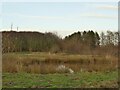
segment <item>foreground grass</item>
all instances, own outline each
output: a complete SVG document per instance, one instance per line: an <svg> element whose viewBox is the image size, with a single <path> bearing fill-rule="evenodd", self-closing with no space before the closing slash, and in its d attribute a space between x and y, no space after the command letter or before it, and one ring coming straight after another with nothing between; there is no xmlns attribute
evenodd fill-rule
<svg viewBox="0 0 120 90"><path fill-rule="evenodd" d="M115 88L113 87L118 87L118 73L117 71L113 71L111 72L82 72L71 74L57 74L59 73L51 74L36 74L20 73L3 73L3 88L70 88L74 87L79 88L85 88L89 87L90 89L90 87L94 88L99 87L108 87L108 88L110 87Z"/></svg>

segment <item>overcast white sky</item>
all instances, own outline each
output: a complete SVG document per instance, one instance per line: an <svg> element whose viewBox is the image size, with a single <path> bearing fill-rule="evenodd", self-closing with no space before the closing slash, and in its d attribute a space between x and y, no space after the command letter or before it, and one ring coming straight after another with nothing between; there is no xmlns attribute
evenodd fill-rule
<svg viewBox="0 0 120 90"><path fill-rule="evenodd" d="M118 3L116 2L90 2L92 3L84 2L3 2L2 5L2 15L1 13L2 23L1 30L10 30L10 26L12 22L13 24L13 29L16 30L16 27L19 27L19 31L24 31L22 30L29 31L50 32L57 32L58 34L59 35L63 37L74 32L87 30L91 30L98 31L98 32L110 30L113 31L117 31L118 29Z"/></svg>

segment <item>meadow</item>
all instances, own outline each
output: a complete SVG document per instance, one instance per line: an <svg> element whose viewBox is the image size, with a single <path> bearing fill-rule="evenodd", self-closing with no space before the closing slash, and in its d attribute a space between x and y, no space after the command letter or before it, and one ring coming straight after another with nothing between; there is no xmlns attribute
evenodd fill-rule
<svg viewBox="0 0 120 90"><path fill-rule="evenodd" d="M0 48L2 55L2 85L3 89L10 88L18 88L29 88L52 88L111 88L118 88L120 83L118 80L118 73L120 73L118 68L118 57L120 54L120 46L119 48L120 43L119 38L120 40L120 33L117 26L118 12L118 2L110 3L112 2L100 3L94 3L86 2L64 2L59 3L55 2L50 3L36 2L30 2L26 3L22 2L20 3L4 2L1 6L3 10L2 19L3 24L0 30Z"/></svg>
<svg viewBox="0 0 120 90"><path fill-rule="evenodd" d="M44 87L51 88L56 87L60 88L69 87L76 87L80 88L91 87L118 87L118 70L117 72L118 64L118 58L116 57L106 55L99 56L101 55L81 55L77 54L57 53L37 52L23 52L21 53L9 53L3 54L3 61L2 59L3 67L3 88L11 87L12 88L28 87L33 88L46 88ZM63 65L73 70L75 72L71 74L68 72L57 71L56 69L59 65Z"/></svg>
<svg viewBox="0 0 120 90"><path fill-rule="evenodd" d="M56 73L52 74L37 74L21 73L3 73L3 88L118 88L118 75L117 71L112 71L110 72L79 72L72 74L64 73L66 74L60 74Z"/></svg>

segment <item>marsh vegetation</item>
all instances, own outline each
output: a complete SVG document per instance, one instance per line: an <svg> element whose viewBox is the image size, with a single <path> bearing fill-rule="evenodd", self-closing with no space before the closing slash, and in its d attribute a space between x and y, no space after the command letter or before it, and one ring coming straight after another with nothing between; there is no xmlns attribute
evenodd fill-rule
<svg viewBox="0 0 120 90"><path fill-rule="evenodd" d="M55 34L51 33L26 32L21 32L10 31L6 32L2 32L3 36L3 53L2 58L3 68L3 87L28 87L33 88L52 87L83 87L81 88L88 87L110 87L118 87L118 53L119 55L118 46L119 44L118 39L119 33L117 32L111 32L109 31L105 34L102 32L100 36L97 32L89 31L80 32L76 32L62 39Z"/></svg>

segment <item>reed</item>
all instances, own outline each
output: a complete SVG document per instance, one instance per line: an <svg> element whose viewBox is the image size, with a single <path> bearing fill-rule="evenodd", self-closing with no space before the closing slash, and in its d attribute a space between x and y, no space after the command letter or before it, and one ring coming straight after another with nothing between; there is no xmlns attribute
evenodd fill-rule
<svg viewBox="0 0 120 90"><path fill-rule="evenodd" d="M74 72L78 72L89 71L89 72L96 71L108 71L115 70L117 69L118 59L117 57L107 56L100 56L84 55L70 55L59 53L61 54L50 54L50 55L47 53L36 53L26 54L18 53L20 54L11 53L13 54L9 53L11 54L4 54L3 57L3 72L7 72L14 73L20 72L35 73L47 74L48 73L57 73L56 68L60 65L65 65L67 67L71 68Z"/></svg>

